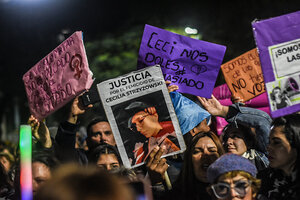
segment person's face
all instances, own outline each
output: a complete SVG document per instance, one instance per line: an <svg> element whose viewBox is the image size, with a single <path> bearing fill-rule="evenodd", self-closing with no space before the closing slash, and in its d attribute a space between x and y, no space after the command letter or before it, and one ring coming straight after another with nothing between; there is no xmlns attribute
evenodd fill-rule
<svg viewBox="0 0 300 200"><path fill-rule="evenodd" d="M297 156L297 152L296 149L292 148L284 133L283 132L283 127L277 127L273 128L270 134L269 140L269 144L267 149L269 154L268 153L268 157L270 162L270 167L280 169L287 173L291 171L296 161Z"/></svg>
<svg viewBox="0 0 300 200"><path fill-rule="evenodd" d="M158 121L158 117L157 113L153 114L152 115L144 111L139 111L141 112L137 112L132 118L132 123L135 124L137 131L144 135L147 138L149 138L153 136L158 133L158 125L159 125Z"/></svg>
<svg viewBox="0 0 300 200"><path fill-rule="evenodd" d="M243 139L242 139L237 136L233 135L229 137L226 143L225 148L227 152L239 155L241 155L248 150L247 149L247 148L245 143Z"/></svg>
<svg viewBox="0 0 300 200"><path fill-rule="evenodd" d="M101 154L97 162L97 166L100 168L108 170L108 171L116 168L119 168L120 166L119 162L116 156L117 155L111 154Z"/></svg>
<svg viewBox="0 0 300 200"><path fill-rule="evenodd" d="M0 162L3 166L6 172L9 172L10 168L11 168L11 164L9 160L4 156L0 156Z"/></svg>
<svg viewBox="0 0 300 200"><path fill-rule="evenodd" d="M275 89L273 92L275 98L278 99L276 98L281 98L281 90L279 89Z"/></svg>
<svg viewBox="0 0 300 200"><path fill-rule="evenodd" d="M41 186L42 185L51 178L51 172L49 168L44 164L40 162L34 162L32 165L32 181L33 193L34 195Z"/></svg>
<svg viewBox="0 0 300 200"><path fill-rule="evenodd" d="M190 131L190 133L193 137L194 136L199 133L202 132L206 132L210 131L210 127L207 125L207 121L205 118L203 121Z"/></svg>
<svg viewBox="0 0 300 200"><path fill-rule="evenodd" d="M90 137L93 142L93 143L97 144L104 143L111 144L109 145L115 146L116 144L111 128L109 123L102 121L104 122L99 122L93 125L91 128L92 135Z"/></svg>
<svg viewBox="0 0 300 200"><path fill-rule="evenodd" d="M252 190L251 185L248 180L248 179L240 175L238 175L232 178L226 178L221 176L218 181L217 184L219 183L220 185L217 190L219 191L217 193L223 197L224 198L218 198L217 196L217 199L236 200L252 200L253 198ZM229 188L228 186L230 186L230 190Z"/></svg>
<svg viewBox="0 0 300 200"><path fill-rule="evenodd" d="M219 156L219 155L217 151L218 150L216 145L210 137L205 136L201 138L200 138L196 144L192 153L192 162L193 166L194 174L198 180L203 182L207 182L207 173L206 173L208 168Z"/></svg>

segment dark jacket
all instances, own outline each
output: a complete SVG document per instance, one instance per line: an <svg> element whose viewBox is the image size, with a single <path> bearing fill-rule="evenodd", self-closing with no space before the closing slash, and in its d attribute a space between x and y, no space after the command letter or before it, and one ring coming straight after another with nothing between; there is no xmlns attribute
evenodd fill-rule
<svg viewBox="0 0 300 200"><path fill-rule="evenodd" d="M82 165L87 165L88 163L87 152L86 152L82 149L77 149L75 148L76 138L76 133L78 129L78 124L72 124L66 121L59 125L57 133L55 139L55 143L56 141L55 147L56 157L63 163L70 162L74 162L78 163Z"/></svg>
<svg viewBox="0 0 300 200"><path fill-rule="evenodd" d="M259 191L257 199L260 200L266 200L264 199L273 200L299 200L300 198L299 193L300 189L299 180L297 184L296 175L297 171L293 172L291 176L287 176L280 170L269 168L266 169L258 173L257 177L262 180L260 191Z"/></svg>

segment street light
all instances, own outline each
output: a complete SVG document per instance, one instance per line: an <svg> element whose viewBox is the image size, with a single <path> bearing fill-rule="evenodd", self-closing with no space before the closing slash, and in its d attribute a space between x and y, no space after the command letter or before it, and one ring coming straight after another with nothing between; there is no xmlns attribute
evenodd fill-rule
<svg viewBox="0 0 300 200"><path fill-rule="evenodd" d="M189 34L196 34L199 32L197 31L199 30L188 27L186 27L185 30L186 33Z"/></svg>

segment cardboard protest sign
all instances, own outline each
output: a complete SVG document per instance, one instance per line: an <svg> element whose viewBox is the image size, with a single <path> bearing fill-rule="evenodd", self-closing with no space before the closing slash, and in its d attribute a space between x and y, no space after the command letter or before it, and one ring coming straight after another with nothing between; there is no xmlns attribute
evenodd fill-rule
<svg viewBox="0 0 300 200"><path fill-rule="evenodd" d="M92 74L89 68L85 50L82 38L82 32L79 31L74 33L35 65L27 72L23 75L23 79L27 95L29 107L31 112L37 119L41 120L60 108L76 96L80 94L84 91L90 88L93 82L92 78Z"/></svg>
<svg viewBox="0 0 300 200"><path fill-rule="evenodd" d="M161 66L164 75L164 79L170 81L174 84L179 86L179 92L189 93L195 95L210 98L225 53L226 47L224 46L194 39L148 25L145 25L144 33L143 35L139 52L138 63L138 69L157 64Z"/></svg>
<svg viewBox="0 0 300 200"><path fill-rule="evenodd" d="M135 167L143 164L146 159L155 146L165 147L164 157L185 151L185 145L177 118L160 68L159 66L155 66L146 68L112 79L103 82L97 85L101 100L110 124L124 165L127 167Z"/></svg>
<svg viewBox="0 0 300 200"><path fill-rule="evenodd" d="M257 49L255 48L228 62L222 65L221 68L227 84L233 96L236 98L242 99L243 101L247 101L265 92L264 82L258 54Z"/></svg>
<svg viewBox="0 0 300 200"><path fill-rule="evenodd" d="M258 49L265 83L269 101L270 103L270 108L272 117L278 117L296 112L300 110L300 58L300 11L297 12L265 20L253 22L252 25Z"/></svg>

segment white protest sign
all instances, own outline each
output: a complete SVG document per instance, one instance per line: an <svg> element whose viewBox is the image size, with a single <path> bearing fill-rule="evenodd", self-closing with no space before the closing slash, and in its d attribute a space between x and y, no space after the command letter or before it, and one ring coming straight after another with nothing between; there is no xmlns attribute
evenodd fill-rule
<svg viewBox="0 0 300 200"><path fill-rule="evenodd" d="M165 146L164 157L185 151L185 145L177 118L160 68L157 65L152 67L146 68L112 79L108 80L97 85L101 100L113 132L123 163L127 167L135 167L143 164L149 154L155 146Z"/></svg>

